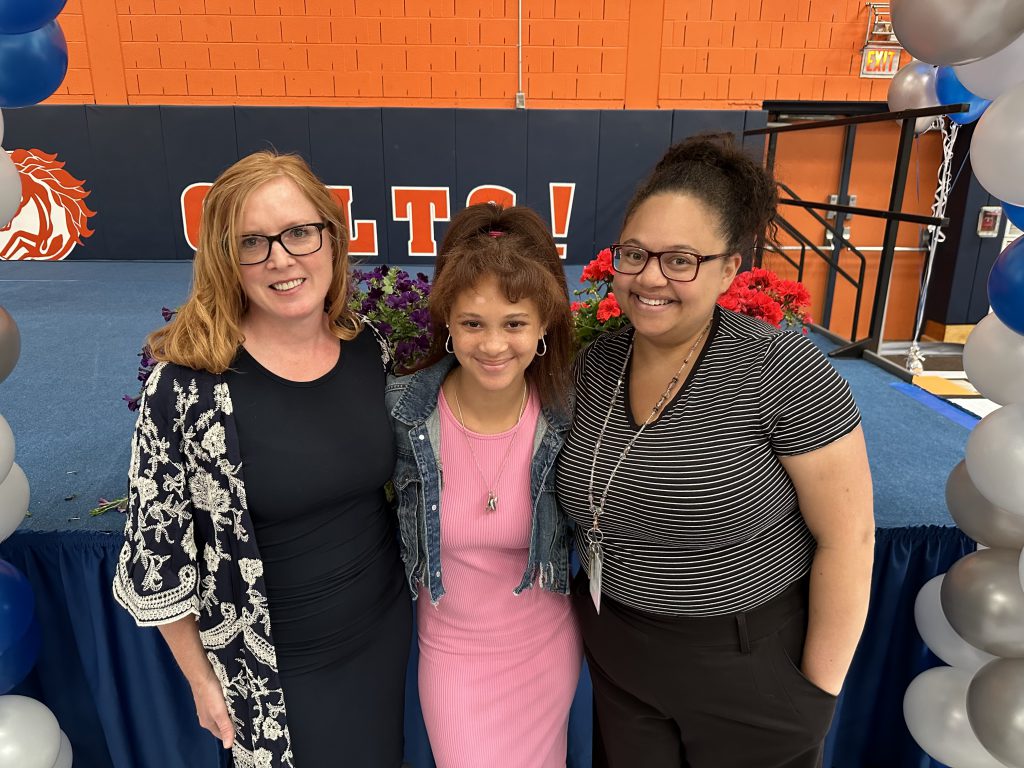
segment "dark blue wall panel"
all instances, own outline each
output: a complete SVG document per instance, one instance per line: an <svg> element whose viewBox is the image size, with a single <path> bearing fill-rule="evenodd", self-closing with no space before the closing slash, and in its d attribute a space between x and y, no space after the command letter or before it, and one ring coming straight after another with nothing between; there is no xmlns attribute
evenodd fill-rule
<svg viewBox="0 0 1024 768"><path fill-rule="evenodd" d="M309 137L312 155L312 168L325 183L334 186L351 186L353 191L351 211L353 220L376 220L378 256L353 256L354 261L377 262L389 254L387 224L391 216L389 192L386 184L382 135L382 117L380 108L337 109L333 108L310 108L309 113Z"/></svg>
<svg viewBox="0 0 1024 768"><path fill-rule="evenodd" d="M387 108L382 110L382 129L385 177L389 190L387 227L388 231L389 251L382 254L382 259L391 263L410 262L432 263L433 258L408 257L406 245L410 237L410 227L406 221L393 221L390 190L394 186L417 187L453 187L456 176L455 109L430 109L418 110ZM434 227L434 236L439 248L446 226L444 222L437 222ZM456 207L450 195L450 214Z"/></svg>
<svg viewBox="0 0 1024 768"><path fill-rule="evenodd" d="M213 107L169 106L160 108L163 131L163 146L172 204L177 204L179 213L174 228L174 258L191 258L192 252L186 241L180 213L182 192L192 183L212 182L239 157L235 132L235 110L231 107Z"/></svg>
<svg viewBox="0 0 1024 768"><path fill-rule="evenodd" d="M528 112L528 148L526 204L532 207L550 224L551 210L549 182L575 182L575 190L568 231L568 240L559 240L568 244L567 263L585 263L594 257L595 206L597 197L597 162L599 146L600 111L539 110Z"/></svg>
<svg viewBox="0 0 1024 768"><path fill-rule="evenodd" d="M688 137L699 133L710 132L715 133L730 132L736 135L738 142L741 138L744 128L746 112L741 110L675 110L673 114L672 143L676 143Z"/></svg>
<svg viewBox="0 0 1024 768"><path fill-rule="evenodd" d="M671 142L673 118L671 111L608 111L601 113L597 200L595 214L595 248L599 250L616 241L621 228L624 211L636 188L652 170Z"/></svg>
<svg viewBox="0 0 1024 768"><path fill-rule="evenodd" d="M527 113L521 110L459 110L455 112L456 176L453 192L453 213L464 207L470 191L480 185L500 185L515 192L517 203L525 203L527 175Z"/></svg>
<svg viewBox="0 0 1024 768"><path fill-rule="evenodd" d="M104 212L104 259L166 259L175 257L175 223L180 220L180 208L172 195L163 150L164 139L160 108L155 106L117 107L86 106L88 130L96 163L90 181L94 188L96 210ZM98 228L101 224L98 214L93 221Z"/></svg>
<svg viewBox="0 0 1024 768"><path fill-rule="evenodd" d="M235 124L238 157L243 157L254 152L269 149L282 153L296 153L311 162L308 108L300 107L235 107Z"/></svg>

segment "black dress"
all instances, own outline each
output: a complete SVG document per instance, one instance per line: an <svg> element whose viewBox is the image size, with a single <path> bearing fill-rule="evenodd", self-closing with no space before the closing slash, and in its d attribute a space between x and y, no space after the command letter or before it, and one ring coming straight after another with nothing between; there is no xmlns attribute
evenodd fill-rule
<svg viewBox="0 0 1024 768"><path fill-rule="evenodd" d="M266 370L242 348L226 378L232 396L242 455L247 501L263 563L272 627L296 768L397 768L402 762L405 676L411 636L411 605L403 580L394 524L382 490L392 473L396 454L383 396L386 379L374 334L366 330L354 340L342 343L339 361L330 372L311 382L291 382Z"/></svg>

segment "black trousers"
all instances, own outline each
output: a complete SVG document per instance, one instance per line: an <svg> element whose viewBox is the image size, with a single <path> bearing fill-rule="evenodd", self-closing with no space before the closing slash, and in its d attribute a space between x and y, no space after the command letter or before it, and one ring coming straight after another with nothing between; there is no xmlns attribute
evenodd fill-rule
<svg viewBox="0 0 1024 768"><path fill-rule="evenodd" d="M810 682L799 669L807 624L807 581L802 580L763 606L745 613L695 618L667 617L634 610L603 596L600 615L596 614L588 591L585 573L581 571L574 586L574 601L582 632L595 695L594 768L820 768L824 741L837 699Z"/></svg>

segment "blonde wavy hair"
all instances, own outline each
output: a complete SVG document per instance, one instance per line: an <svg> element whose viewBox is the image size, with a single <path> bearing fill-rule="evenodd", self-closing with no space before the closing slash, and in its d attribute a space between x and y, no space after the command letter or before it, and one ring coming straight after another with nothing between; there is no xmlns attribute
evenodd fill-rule
<svg viewBox="0 0 1024 768"><path fill-rule="evenodd" d="M349 287L348 233L342 210L327 188L313 173L301 157L261 151L241 159L224 171L212 186L205 200L201 219L199 245L194 261L192 286L189 297L169 324L149 334L146 342L154 359L220 374L229 367L244 339L239 325L247 310L247 300L241 286L241 274L237 251L239 221L249 195L262 184L280 177L291 179L312 203L325 223L334 258L332 279L325 300L325 309L332 333L341 340L352 340L361 330L361 321L348 306Z"/></svg>

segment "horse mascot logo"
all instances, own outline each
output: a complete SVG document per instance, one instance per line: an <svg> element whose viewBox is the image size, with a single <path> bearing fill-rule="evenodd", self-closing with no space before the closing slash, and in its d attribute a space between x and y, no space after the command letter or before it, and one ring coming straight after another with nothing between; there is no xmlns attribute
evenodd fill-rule
<svg viewBox="0 0 1024 768"><path fill-rule="evenodd" d="M83 188L84 181L76 179L64 169L64 163L57 160L56 154L49 154L37 149L14 149L10 156L22 179L22 200L19 209L9 224L0 229L0 260L63 260L77 244L94 233L88 226L88 219L96 214L85 205L84 200L90 193Z"/></svg>

